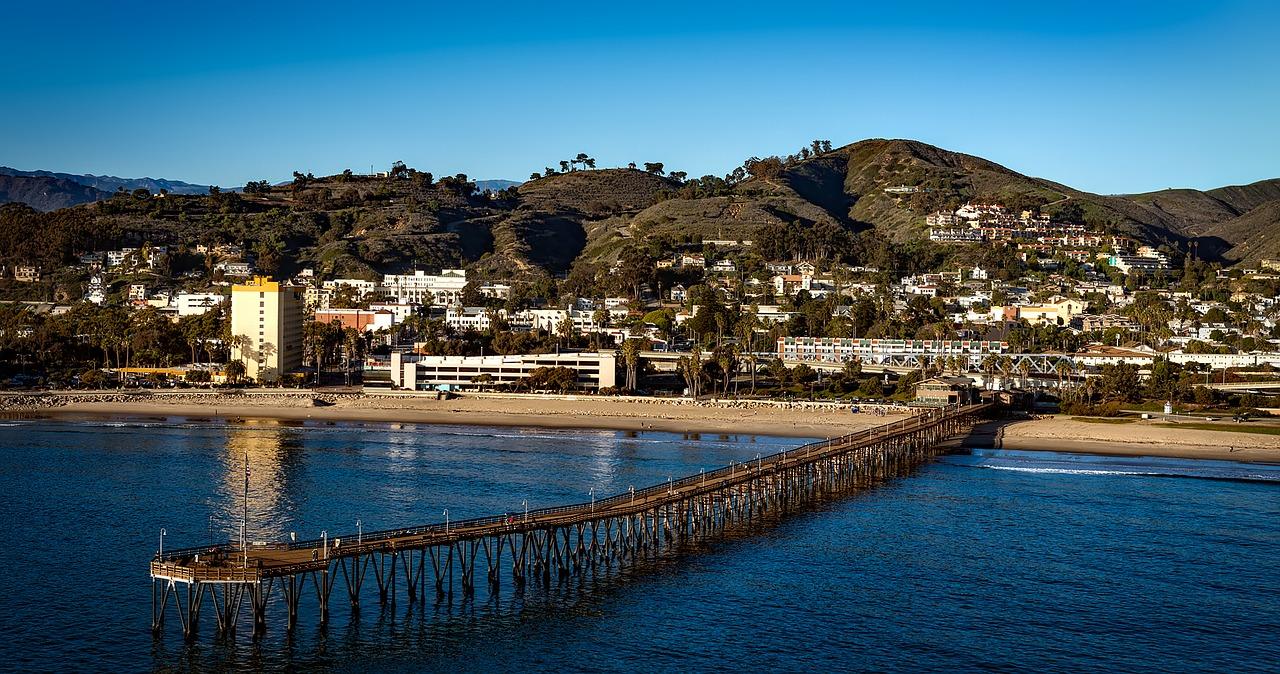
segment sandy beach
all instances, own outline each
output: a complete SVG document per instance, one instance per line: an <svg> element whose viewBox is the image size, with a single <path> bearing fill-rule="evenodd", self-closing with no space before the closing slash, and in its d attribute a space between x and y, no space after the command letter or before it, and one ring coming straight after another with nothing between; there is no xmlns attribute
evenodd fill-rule
<svg viewBox="0 0 1280 674"><path fill-rule="evenodd" d="M292 392L233 395L181 392L165 392L148 396L112 393L11 397L0 399L8 415L66 418L91 417L269 419L292 421L438 424L599 429L728 435L764 435L806 438L834 437L901 418L902 414L851 413L847 407L817 403L692 402L687 400L647 400L568 396L468 396L445 401L422 395L341 395ZM1224 430L1185 429L1165 421L1135 420L1127 423L1085 422L1066 415L1005 423L993 435L972 437L975 446L996 446L1008 449L1062 451L1117 455L1280 462L1280 435L1235 432L1228 421L1219 422Z"/></svg>
<svg viewBox="0 0 1280 674"><path fill-rule="evenodd" d="M847 408L808 406L804 404L744 406L740 403L679 404L659 401L647 402L601 398L464 397L446 401L424 396L319 396L326 404L315 406L311 395L191 396L187 395L109 396L54 396L44 404L23 404L9 414L31 414L60 418L104 416L123 417L173 417L481 425L661 431L679 433L740 434L816 438L834 437L886 422L901 415L852 414Z"/></svg>
<svg viewBox="0 0 1280 674"><path fill-rule="evenodd" d="M1271 462L1280 462L1280 435L1188 428L1180 428L1177 424L1151 420L1136 420L1129 423L1099 423L1076 420L1066 416L1012 422L1003 427L999 445L1007 449L1046 450L1127 456L1157 456L1181 458ZM1230 429L1231 421L1220 421L1224 429Z"/></svg>

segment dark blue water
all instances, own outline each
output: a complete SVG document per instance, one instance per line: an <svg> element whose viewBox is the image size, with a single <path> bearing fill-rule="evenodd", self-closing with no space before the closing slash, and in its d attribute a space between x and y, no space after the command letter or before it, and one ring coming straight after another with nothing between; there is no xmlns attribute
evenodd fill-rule
<svg viewBox="0 0 1280 674"><path fill-rule="evenodd" d="M898 671L1013 670L1278 671L1280 639L1280 468L1220 462L1115 459L1044 453L998 452L946 457L905 479L619 574L605 574L565 587L489 596L482 585L472 601L400 603L394 612L380 612L371 597L358 621L335 599L331 626L320 631L305 599L297 637L286 639L279 604L269 608L269 633L257 644L243 628L235 643L215 640L211 612L196 643L185 646L172 619L167 637L152 641L146 564L165 526L167 547L201 544L213 538L234 538L240 515L244 454L251 462L250 539L271 540L353 532L358 517L366 530L454 518L586 500L592 487L607 495L784 448L800 441L768 438L436 427L227 425L169 422L18 422L0 428L0 514L9 531L0 553L0 669L59 671L244 670L422 671L426 670L715 671L820 669Z"/></svg>

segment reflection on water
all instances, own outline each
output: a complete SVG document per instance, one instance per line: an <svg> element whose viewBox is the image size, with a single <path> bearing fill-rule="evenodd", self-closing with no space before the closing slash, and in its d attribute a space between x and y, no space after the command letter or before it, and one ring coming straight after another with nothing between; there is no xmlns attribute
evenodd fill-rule
<svg viewBox="0 0 1280 674"><path fill-rule="evenodd" d="M405 602L384 611L371 595L363 614L351 615L339 580L328 629L317 626L314 594L303 597L297 634L284 633L278 587L268 607L268 633L261 639L215 640L209 612L194 643L183 643L174 626L164 640L152 641L145 566L163 526L173 548L204 543L209 512L217 513L219 537L235 539L242 506L245 455L249 455L251 539L353 535L359 518L365 531L438 521L446 507L455 519L586 500L591 487L606 496L795 446L804 440L738 436L595 432L373 424L188 423L171 419L121 422L23 422L0 430L0 520L17 524L0 554L8 591L0 594L0 661L6 671L457 671L1011 670L1066 671L1263 670L1280 659L1280 574L1280 489L1254 466L1171 463L1018 453L947 457L907 478L773 522L746 535L705 543L688 555L569 584L489 596L482 583L472 600Z"/></svg>
<svg viewBox="0 0 1280 674"><path fill-rule="evenodd" d="M220 531L225 540L238 540L240 528L247 516L247 538L250 542L286 540L289 533L282 528L298 505L298 494L293 493L291 488L304 468L304 455L302 451L301 430L272 420L248 420L242 427L229 427L220 461L223 468L221 481L214 501L216 507L212 515L215 538Z"/></svg>

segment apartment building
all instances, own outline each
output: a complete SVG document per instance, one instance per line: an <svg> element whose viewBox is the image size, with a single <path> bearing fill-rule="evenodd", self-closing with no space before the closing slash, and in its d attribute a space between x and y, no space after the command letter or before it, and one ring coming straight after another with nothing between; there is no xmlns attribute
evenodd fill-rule
<svg viewBox="0 0 1280 674"><path fill-rule="evenodd" d="M277 381L285 374L300 367L302 363L302 329L304 314L303 290L299 287L287 286L264 277L254 277L246 283L232 286L231 301L231 329L236 342L232 344L231 358L245 363L247 376L257 381L270 382Z"/></svg>

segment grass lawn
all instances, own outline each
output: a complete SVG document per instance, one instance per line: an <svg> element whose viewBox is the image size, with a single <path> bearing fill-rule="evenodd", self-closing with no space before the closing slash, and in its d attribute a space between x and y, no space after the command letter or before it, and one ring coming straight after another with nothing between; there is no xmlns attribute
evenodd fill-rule
<svg viewBox="0 0 1280 674"><path fill-rule="evenodd" d="M1138 420L1133 417L1085 417L1073 416L1070 420L1090 423L1109 424L1127 424L1136 422Z"/></svg>

